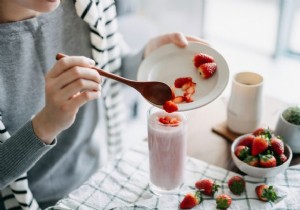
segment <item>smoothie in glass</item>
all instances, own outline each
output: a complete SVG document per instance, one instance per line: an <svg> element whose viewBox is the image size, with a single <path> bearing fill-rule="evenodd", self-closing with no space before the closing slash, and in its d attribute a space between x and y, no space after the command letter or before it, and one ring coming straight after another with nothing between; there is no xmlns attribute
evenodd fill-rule
<svg viewBox="0 0 300 210"><path fill-rule="evenodd" d="M150 189L157 194L162 194L177 191L184 182L184 171L186 159L186 143L187 139L186 124L186 119L183 113L168 113L153 107L149 110L148 121L148 143L149 149L150 183ZM171 123L165 123L162 119L166 119L171 119Z"/></svg>

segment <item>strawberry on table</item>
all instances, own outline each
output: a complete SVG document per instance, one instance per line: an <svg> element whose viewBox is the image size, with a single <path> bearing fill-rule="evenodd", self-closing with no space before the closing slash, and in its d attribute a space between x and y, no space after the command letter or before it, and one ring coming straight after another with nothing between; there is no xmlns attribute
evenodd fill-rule
<svg viewBox="0 0 300 210"><path fill-rule="evenodd" d="M266 202L269 201L273 202L277 200L278 197L272 185L271 186L265 185L267 184L264 184L257 186L255 189L257 195L259 200Z"/></svg>
<svg viewBox="0 0 300 210"><path fill-rule="evenodd" d="M251 154L254 156L258 155L259 154L260 154L268 149L269 143L268 145L268 140L262 136L256 136L253 141L252 145Z"/></svg>
<svg viewBox="0 0 300 210"><path fill-rule="evenodd" d="M234 176L230 178L228 182L228 186L231 192L236 195L239 195L244 192L246 184L243 178L239 176Z"/></svg>
<svg viewBox="0 0 300 210"><path fill-rule="evenodd" d="M279 155L283 154L284 152L284 144L282 140L276 137L272 137L270 141L271 147L274 152Z"/></svg>
<svg viewBox="0 0 300 210"><path fill-rule="evenodd" d="M249 147L250 149L252 146L252 144L255 137L253 134L250 134L244 137L239 141L238 146L242 145L245 146Z"/></svg>
<svg viewBox="0 0 300 210"><path fill-rule="evenodd" d="M171 113L177 111L178 111L178 106L172 101L166 101L163 106L163 108L166 112Z"/></svg>
<svg viewBox="0 0 300 210"><path fill-rule="evenodd" d="M200 191L196 191L193 195L193 193L190 193L186 194L182 201L180 203L180 208L183 209L190 209L201 203L203 199L202 198L201 193Z"/></svg>
<svg viewBox="0 0 300 210"><path fill-rule="evenodd" d="M237 146L234 153L235 153L235 154L238 158L242 160L245 159L249 154L250 156L250 151L249 147L241 145L242 146Z"/></svg>
<svg viewBox="0 0 300 210"><path fill-rule="evenodd" d="M214 61L213 57L210 56L206 54L202 53L199 53L195 55L193 60L194 64L195 67L197 68L201 65L205 63L209 63L214 62Z"/></svg>
<svg viewBox="0 0 300 210"><path fill-rule="evenodd" d="M217 192L219 187L221 186L219 185L217 185L213 180L209 179L202 179L200 180L195 183L195 187L200 190L203 194L210 196L213 196L215 192Z"/></svg>
<svg viewBox="0 0 300 210"><path fill-rule="evenodd" d="M217 64L215 63L205 63L203 64L198 67L198 71L199 71L202 77L202 78L207 79L213 76L213 75L217 70Z"/></svg>
<svg viewBox="0 0 300 210"><path fill-rule="evenodd" d="M266 168L275 167L277 164L276 158L272 155L270 154L266 154L268 155L260 155L260 159L259 164L261 167Z"/></svg>
<svg viewBox="0 0 300 210"><path fill-rule="evenodd" d="M217 196L216 199L217 208L220 209L226 209L230 207L228 206L230 206L232 202L232 198L228 195L224 194L221 194Z"/></svg>

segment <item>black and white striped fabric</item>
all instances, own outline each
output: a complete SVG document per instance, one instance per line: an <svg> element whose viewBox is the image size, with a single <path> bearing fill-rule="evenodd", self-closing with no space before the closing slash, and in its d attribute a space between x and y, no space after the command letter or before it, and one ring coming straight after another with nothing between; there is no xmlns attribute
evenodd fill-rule
<svg viewBox="0 0 300 210"><path fill-rule="evenodd" d="M24 173L13 182L7 187L1 191L1 192L6 210L22 209L25 210L35 210L40 209L29 188L28 183L27 177L27 173ZM4 143L6 139L8 139L10 136L4 125L2 121L1 114L0 115L0 144Z"/></svg>
<svg viewBox="0 0 300 210"><path fill-rule="evenodd" d="M75 3L76 13L86 22L87 22L90 28L90 33L92 49L92 55L98 67L112 73L120 75L121 57L121 52L120 45L121 37L118 32L118 28L116 16L116 9L114 0L76 0ZM121 85L115 81L109 80L104 80L102 90L106 112L106 121L108 150L108 154L111 158L122 149L121 132L125 121L124 102L120 93Z"/></svg>
<svg viewBox="0 0 300 210"><path fill-rule="evenodd" d="M118 29L116 17L116 8L113 0L76 0L75 3L76 12L83 20L89 24L90 28L90 35L92 47L92 55L98 67L115 74L120 74L121 58L121 53L119 45L120 37L118 33ZM103 83L102 94L104 101L106 114L108 153L111 158L122 149L121 134L125 117L121 95L119 94L121 89L120 84L114 81L106 80ZM29 210L35 210L40 209L36 201L33 197L28 185L27 175L25 173L3 190L1 192L6 210L14 210L18 209ZM6 130L1 120L0 121L0 143L2 143L9 138L9 134Z"/></svg>

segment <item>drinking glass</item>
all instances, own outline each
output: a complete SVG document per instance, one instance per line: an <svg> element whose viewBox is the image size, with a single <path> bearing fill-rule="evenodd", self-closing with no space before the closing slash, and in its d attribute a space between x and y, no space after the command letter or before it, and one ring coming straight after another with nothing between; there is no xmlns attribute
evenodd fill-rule
<svg viewBox="0 0 300 210"><path fill-rule="evenodd" d="M179 112L173 113L168 113L155 107L151 107L148 112L148 137L149 159L150 181L150 190L154 193L160 195L178 191L184 182L184 175L186 160L187 129L187 123L185 115ZM166 119L177 119L179 122L175 124L162 124L159 119Z"/></svg>

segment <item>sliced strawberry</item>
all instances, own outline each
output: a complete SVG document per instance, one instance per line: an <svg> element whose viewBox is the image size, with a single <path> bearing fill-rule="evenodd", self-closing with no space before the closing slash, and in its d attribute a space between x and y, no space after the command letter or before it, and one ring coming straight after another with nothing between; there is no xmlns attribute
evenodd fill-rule
<svg viewBox="0 0 300 210"><path fill-rule="evenodd" d="M239 159L244 160L249 154L250 156L250 151L249 147L241 145L239 146L237 146L234 153L235 153L235 154Z"/></svg>
<svg viewBox="0 0 300 210"><path fill-rule="evenodd" d="M166 112L171 113L177 111L178 111L178 106L172 101L166 101L163 106L163 108Z"/></svg>
<svg viewBox="0 0 300 210"><path fill-rule="evenodd" d="M252 147L253 139L254 141L255 136L251 134L248 135L244 137L239 141L238 146L246 146L250 148Z"/></svg>
<svg viewBox="0 0 300 210"><path fill-rule="evenodd" d="M179 96L175 97L172 101L177 104L182 103L184 101L184 97L182 96Z"/></svg>
<svg viewBox="0 0 300 210"><path fill-rule="evenodd" d="M174 82L174 84L176 88L180 88L185 84L191 82L192 82L192 78L190 77L180 77L182 78L177 78Z"/></svg>
<svg viewBox="0 0 300 210"><path fill-rule="evenodd" d="M191 87L195 87L196 83L192 82L188 82L186 83L181 87L182 91L186 91L187 89Z"/></svg>
<svg viewBox="0 0 300 210"><path fill-rule="evenodd" d="M276 137L272 137L270 141L271 147L274 152L279 155L283 154L284 152L284 144L282 140Z"/></svg>
<svg viewBox="0 0 300 210"><path fill-rule="evenodd" d="M260 158L259 163L260 167L266 168L275 167L277 164L276 158L272 155L270 154L266 154L268 155L261 155Z"/></svg>
<svg viewBox="0 0 300 210"><path fill-rule="evenodd" d="M203 53L199 53L195 55L193 61L195 67L197 68L201 65L205 63L209 63L214 62L214 58L206 54Z"/></svg>
<svg viewBox="0 0 300 210"><path fill-rule="evenodd" d="M259 154L260 154L266 150L267 150L268 146L268 140L262 136L258 136L253 139L253 140L251 152L252 155L255 156Z"/></svg>
<svg viewBox="0 0 300 210"><path fill-rule="evenodd" d="M191 193L186 194L182 201L180 203L180 208L183 209L190 209L196 206L201 203L203 199L202 198L200 191L196 191L196 193L195 194Z"/></svg>
<svg viewBox="0 0 300 210"><path fill-rule="evenodd" d="M200 180L195 183L195 187L201 191L202 191L202 193L209 196L213 196L216 191L217 193L219 186L220 188L220 186L216 184L213 180L209 179L203 179L201 180Z"/></svg>
<svg viewBox="0 0 300 210"><path fill-rule="evenodd" d="M163 124L169 124L170 118L166 116L167 117L161 117L159 118L159 122L161 122Z"/></svg>
<svg viewBox="0 0 300 210"><path fill-rule="evenodd" d="M243 191L244 192L246 184L245 181L242 177L238 176L234 176L230 178L228 182L228 186L231 192L236 195L240 195Z"/></svg>
<svg viewBox="0 0 300 210"><path fill-rule="evenodd" d="M193 86L191 86L185 90L185 94L186 93L191 95L195 93L195 87Z"/></svg>
<svg viewBox="0 0 300 210"><path fill-rule="evenodd" d="M175 92L174 88L171 89L172 93L172 99L176 98L175 97Z"/></svg>
<svg viewBox="0 0 300 210"><path fill-rule="evenodd" d="M259 158L254 156L248 155L250 156L248 156L242 161L244 162L251 166L258 167L259 165Z"/></svg>
<svg viewBox="0 0 300 210"><path fill-rule="evenodd" d="M269 201L273 202L277 200L278 197L272 185L271 186L265 185L267 184L264 184L257 186L255 189L257 195L259 199L260 200L265 202Z"/></svg>
<svg viewBox="0 0 300 210"><path fill-rule="evenodd" d="M182 121L181 120L175 117L172 117L172 118L168 116L163 116L165 117L159 117L159 119L158 119L160 123L167 125L171 125L173 126L180 125L178 124Z"/></svg>
<svg viewBox="0 0 300 210"><path fill-rule="evenodd" d="M185 93L183 97L185 102L188 103L193 102L194 101L192 97L191 98L191 94L187 94Z"/></svg>
<svg viewBox="0 0 300 210"><path fill-rule="evenodd" d="M215 63L205 63L203 64L198 67L198 71L199 71L202 77L202 78L207 79L213 76L213 75L217 70L217 64Z"/></svg>
<svg viewBox="0 0 300 210"><path fill-rule="evenodd" d="M217 196L216 199L217 209L225 209L229 208L232 202L232 198L228 195L224 194L221 194Z"/></svg>
<svg viewBox="0 0 300 210"><path fill-rule="evenodd" d="M180 122L180 120L178 118L174 117L172 117L169 122L170 124L174 125L175 124L179 124Z"/></svg>

